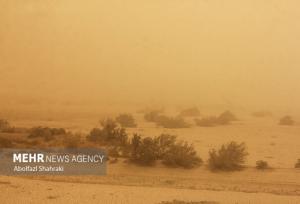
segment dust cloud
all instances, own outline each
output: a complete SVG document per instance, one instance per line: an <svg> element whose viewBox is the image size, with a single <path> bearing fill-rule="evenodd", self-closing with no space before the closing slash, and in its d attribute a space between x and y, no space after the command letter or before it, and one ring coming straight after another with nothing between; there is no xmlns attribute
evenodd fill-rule
<svg viewBox="0 0 300 204"><path fill-rule="evenodd" d="M274 0L270 1L206 0L187 0L144 1L132 0L91 1L67 0L56 1L34 0L23 1L11 0L0 0L0 92L2 108L20 106L25 107L30 106L35 107L44 106L48 108L73 105L83 106L142 106L157 104L178 106L199 105L203 107L210 106L218 106L226 108L255 109L270 109L291 112L299 111L299 107L300 47L299 1L294 0L284 1Z"/></svg>

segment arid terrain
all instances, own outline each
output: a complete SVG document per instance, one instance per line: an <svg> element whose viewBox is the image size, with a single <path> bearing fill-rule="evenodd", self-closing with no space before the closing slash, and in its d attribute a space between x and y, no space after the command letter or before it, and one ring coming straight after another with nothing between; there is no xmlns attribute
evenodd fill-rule
<svg viewBox="0 0 300 204"><path fill-rule="evenodd" d="M213 201L227 204L231 203L246 204L251 203L260 204L296 204L300 203L300 170L293 167L300 156L300 126L279 126L277 117L258 118L246 115L230 125L213 127L198 127L194 125L190 128L172 129L157 127L153 124L145 121L142 114L134 114L138 124L138 128L127 128L129 134L137 132L145 136L156 136L162 133L167 133L178 136L178 139L187 141L194 144L199 156L204 160L204 165L193 169L169 168L157 161L156 166L146 167L130 163L125 159L120 158L117 162L112 163L108 162L108 170L106 176L26 176L22 177L0 176L0 183L1 192L0 200L4 203L81 203L85 202L94 203L155 204L165 201L179 200L188 201ZM249 154L246 164L246 168L240 171L228 172L211 172L207 167L208 151L230 141L245 142ZM22 127L31 127L39 125L53 127L62 127L72 131L81 131L83 135L98 124L96 118L81 118L57 119L50 120L27 120L21 119L13 121L14 125ZM257 170L254 163L258 160L266 160L272 168L265 170ZM6 133L1 133L0 137L8 137Z"/></svg>

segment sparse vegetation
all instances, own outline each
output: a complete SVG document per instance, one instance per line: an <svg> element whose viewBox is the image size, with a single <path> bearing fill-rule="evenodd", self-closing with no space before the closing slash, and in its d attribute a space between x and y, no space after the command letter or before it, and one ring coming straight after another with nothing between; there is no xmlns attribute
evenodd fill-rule
<svg viewBox="0 0 300 204"><path fill-rule="evenodd" d="M121 114L116 118L116 122L118 122L122 127L127 128L132 128L137 127L137 126L135 122L134 117L130 114Z"/></svg>
<svg viewBox="0 0 300 204"><path fill-rule="evenodd" d="M11 128L11 127L8 121L6 120L0 119L0 132L4 132Z"/></svg>
<svg viewBox="0 0 300 204"><path fill-rule="evenodd" d="M177 128L188 128L189 126L190 125L186 123L183 118L179 117L171 117L163 116L159 116L155 121L157 125L166 128L174 129Z"/></svg>
<svg viewBox="0 0 300 204"><path fill-rule="evenodd" d="M283 125L290 126L294 125L295 122L294 121L291 116L287 116L289 115L282 117L279 122L279 125Z"/></svg>
<svg viewBox="0 0 300 204"><path fill-rule="evenodd" d="M132 146L131 161L144 165L153 165L158 158L158 147L159 149L157 142L153 139L149 137L143 138L142 139L140 135L134 135L134 138L133 136L131 144Z"/></svg>
<svg viewBox="0 0 300 204"><path fill-rule="evenodd" d="M66 130L62 128L58 128L40 127L35 127L31 129L28 138L42 138L46 141L50 141L54 139L56 137L54 136L59 136L66 135Z"/></svg>
<svg viewBox="0 0 300 204"><path fill-rule="evenodd" d="M261 170L270 169L270 166L269 165L266 161L260 160L256 162L256 169Z"/></svg>
<svg viewBox="0 0 300 204"><path fill-rule="evenodd" d="M124 128L118 126L116 122L111 119L107 119L100 122L101 126L101 128L95 128L91 130L87 137L87 141L95 142L99 144L106 145L124 146L127 144L128 136Z"/></svg>
<svg viewBox="0 0 300 204"><path fill-rule="evenodd" d="M144 119L148 122L156 122L158 118L161 114L161 112L159 111L154 111L156 110L152 111L151 111L144 114Z"/></svg>
<svg viewBox="0 0 300 204"><path fill-rule="evenodd" d="M192 146L185 142L177 142L175 136L164 134L154 138L147 137L142 139L140 135L135 134L131 140L131 161L145 165L153 165L156 160L162 160L165 165L175 167L194 168L192 167L199 166L203 161L198 157L196 152Z"/></svg>
<svg viewBox="0 0 300 204"><path fill-rule="evenodd" d="M188 128L189 126L182 117L179 116L175 117L170 117L163 115L159 114L161 113L157 111L151 111L153 112L146 113L144 116L145 120L149 122L155 122L157 126L161 126L161 127L174 129L177 128Z"/></svg>
<svg viewBox="0 0 300 204"><path fill-rule="evenodd" d="M191 108L185 109L181 111L179 115L182 117L196 117L200 116L200 112L198 108L197 107L193 107Z"/></svg>
<svg viewBox="0 0 300 204"><path fill-rule="evenodd" d="M300 160L299 158L295 165L295 168L300 168Z"/></svg>
<svg viewBox="0 0 300 204"><path fill-rule="evenodd" d="M231 112L230 111L226 111L222 113L221 113L218 118L218 124L222 125L226 125L233 121L236 121L237 119L235 115Z"/></svg>
<svg viewBox="0 0 300 204"><path fill-rule="evenodd" d="M166 153L162 158L165 165L173 167L177 167L192 168L198 166L202 164L202 159L197 156L197 152L195 150L193 146L185 142L179 142L177 143L172 145Z"/></svg>
<svg viewBox="0 0 300 204"><path fill-rule="evenodd" d="M236 116L232 113L230 111L226 111L222 113L218 116L219 117L213 116L205 117L201 119L195 119L195 121L196 125L204 127L211 127L219 125L225 125L229 124L233 121L237 120Z"/></svg>
<svg viewBox="0 0 300 204"><path fill-rule="evenodd" d="M209 153L209 157L208 164L210 169L213 170L229 171L240 170L245 162L246 157L248 154L246 150L246 146L243 142L239 144L235 142L231 142L223 146L218 150L212 149Z"/></svg>

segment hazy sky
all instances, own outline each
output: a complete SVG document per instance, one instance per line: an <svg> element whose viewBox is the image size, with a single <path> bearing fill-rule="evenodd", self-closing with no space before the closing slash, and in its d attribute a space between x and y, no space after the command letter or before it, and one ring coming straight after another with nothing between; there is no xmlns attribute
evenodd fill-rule
<svg viewBox="0 0 300 204"><path fill-rule="evenodd" d="M151 103L155 102L173 104L229 104L238 106L279 107L290 109L298 108L300 100L300 0L250 0L246 1L236 0L153 0L149 1L133 0L91 0L87 1L77 0L0 0L0 96L21 101L28 99L33 100L84 101L88 102L92 101L121 103Z"/></svg>

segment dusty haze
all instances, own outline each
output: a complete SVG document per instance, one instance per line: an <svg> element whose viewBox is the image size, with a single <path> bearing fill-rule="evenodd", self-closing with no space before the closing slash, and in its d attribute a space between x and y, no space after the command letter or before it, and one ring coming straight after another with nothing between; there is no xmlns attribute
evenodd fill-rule
<svg viewBox="0 0 300 204"><path fill-rule="evenodd" d="M260 108L269 108L288 112L299 111L298 105L300 101L299 93L300 63L300 23L300 3L296 0L281 1L277 0L266 1L256 0L249 1L229 0L163 0L146 1L134 0L87 1L71 0L52 1L38 0L19 1L15 0L0 0L0 92L2 108L17 105L43 105L50 107L56 104L107 105L146 105L155 103L169 105L220 105L225 107Z"/></svg>

